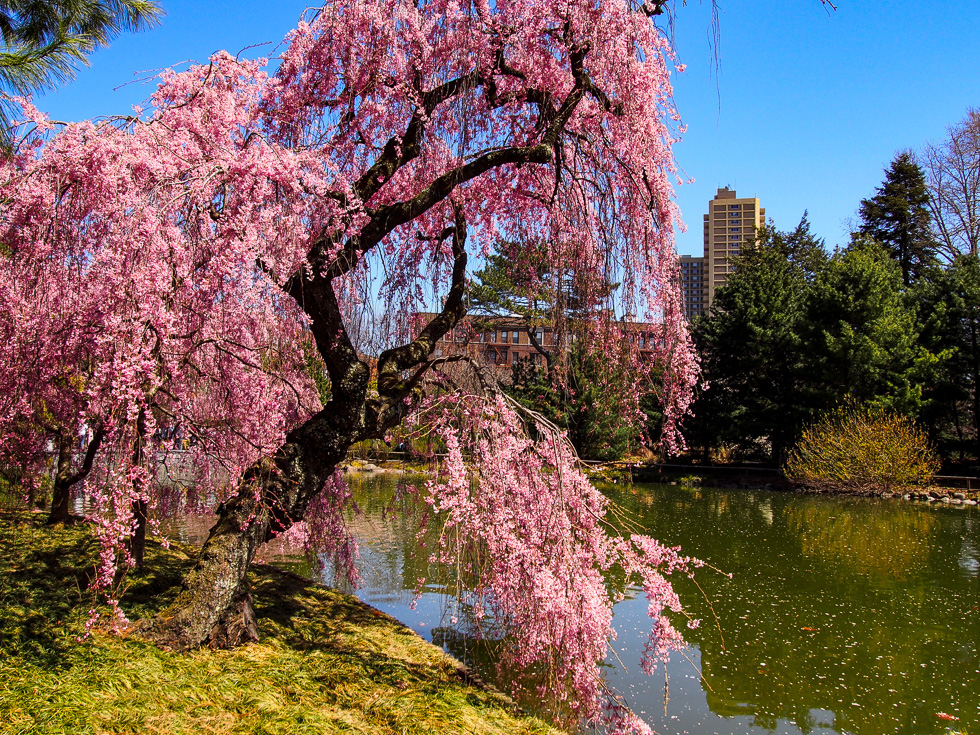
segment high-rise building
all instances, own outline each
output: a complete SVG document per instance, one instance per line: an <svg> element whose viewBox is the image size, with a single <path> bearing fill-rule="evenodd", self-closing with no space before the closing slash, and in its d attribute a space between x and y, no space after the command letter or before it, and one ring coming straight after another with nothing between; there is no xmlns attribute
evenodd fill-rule
<svg viewBox="0 0 980 735"><path fill-rule="evenodd" d="M679 278L681 283L682 303L685 316L689 321L704 313L707 308L708 289L706 277L705 258L687 255L681 255L680 260Z"/></svg>
<svg viewBox="0 0 980 735"><path fill-rule="evenodd" d="M713 302L715 291L723 285L732 269L730 260L732 256L738 255L746 244L754 239L755 231L764 221L765 209L760 207L759 198L738 198L735 191L724 187L718 189L715 198L709 202L708 214L704 215L704 253L708 287L708 306Z"/></svg>
<svg viewBox="0 0 980 735"><path fill-rule="evenodd" d="M709 202L708 213L704 215L704 257L680 256L680 276L685 314L689 320L707 311L714 299L716 290L723 285L732 269L731 258L739 254L754 237L756 229L764 223L765 209L761 207L758 198L738 198L735 190L724 187L718 189L715 197Z"/></svg>

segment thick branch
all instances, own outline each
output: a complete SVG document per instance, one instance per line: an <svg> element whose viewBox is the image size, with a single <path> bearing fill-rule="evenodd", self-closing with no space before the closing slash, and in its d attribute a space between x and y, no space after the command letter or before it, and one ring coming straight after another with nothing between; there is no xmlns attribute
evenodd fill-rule
<svg viewBox="0 0 980 735"><path fill-rule="evenodd" d="M552 365L553 357L550 351L544 349L543 345L538 342L536 334L536 327L532 324L528 324L525 330L529 338L529 342L536 351L544 357L547 368L550 372Z"/></svg>
<svg viewBox="0 0 980 735"><path fill-rule="evenodd" d="M402 137L393 136L385 145L382 153L372 166L361 176L353 188L362 201L366 202L403 166L417 157L421 151L421 141L426 121L441 103L475 86L481 80L477 72L471 72L423 93L421 109L415 111Z"/></svg>
<svg viewBox="0 0 980 735"><path fill-rule="evenodd" d="M397 399L414 387L401 378L402 371L423 363L433 351L438 340L456 326L465 313L463 298L465 290L465 271L467 259L465 248L466 224L462 208L457 205L454 209L455 221L452 230L452 250L454 258L451 287L441 312L426 324L417 338L408 344L384 351L378 360L378 389L381 397ZM411 382L415 384L420 376L416 375Z"/></svg>
<svg viewBox="0 0 980 735"><path fill-rule="evenodd" d="M344 401L361 401L366 393L369 376L368 366L360 360L347 332L331 279L315 273L311 274L302 269L285 284L287 291L311 319L310 327L317 349L325 363L335 397Z"/></svg>
<svg viewBox="0 0 980 735"><path fill-rule="evenodd" d="M75 473L66 479L65 485L70 487L84 479L90 472L101 443L105 436L105 430L101 422L94 431L93 437L88 446L83 461L81 468Z"/></svg>
<svg viewBox="0 0 980 735"><path fill-rule="evenodd" d="M359 255L371 249L398 226L408 223L448 197L456 187L473 179L494 168L509 164L548 163L553 159L554 145L547 143L542 143L532 146L515 146L490 151L463 165L447 172L438 177L426 188L410 199L381 207L372 212L371 220L362 230L360 235L350 238L339 255L332 261L325 274L327 278L337 277L349 271L357 261Z"/></svg>

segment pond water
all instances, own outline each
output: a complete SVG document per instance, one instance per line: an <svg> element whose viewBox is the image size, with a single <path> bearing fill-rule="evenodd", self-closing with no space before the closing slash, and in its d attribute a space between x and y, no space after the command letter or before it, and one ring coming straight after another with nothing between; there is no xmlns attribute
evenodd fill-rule
<svg viewBox="0 0 980 735"><path fill-rule="evenodd" d="M850 734L980 732L980 507L944 507L893 500L807 496L756 491L634 485L603 488L611 499L631 512L650 535L720 570L701 569L694 584L680 579L677 584L686 607L704 622L698 630L684 630L690 647L654 677L641 675L638 664L648 621L643 600L632 596L616 606L614 624L620 634L606 672L610 682L658 733L846 733ZM461 657L486 666L485 658L465 647L466 637L445 628L450 602L439 586L429 585L413 609L416 580L426 572L407 498L394 503L394 478L376 476L355 483L355 496L363 513L352 521L360 543L363 584L355 593ZM408 512L391 513L393 504Z"/></svg>

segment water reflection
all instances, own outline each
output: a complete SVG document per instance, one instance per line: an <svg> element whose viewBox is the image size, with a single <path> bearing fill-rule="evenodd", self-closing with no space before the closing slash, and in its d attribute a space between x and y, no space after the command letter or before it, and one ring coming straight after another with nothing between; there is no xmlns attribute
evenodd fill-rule
<svg viewBox="0 0 980 735"><path fill-rule="evenodd" d="M734 576L702 569L697 578L701 590L681 579L678 586L689 609L704 621L700 629L686 631L692 647L653 678L639 674L639 659L648 622L643 599L626 599L616 607L614 623L620 634L606 672L610 681L659 733L744 733L759 729L774 733L941 734L953 729L980 732L980 525L976 508L936 507L901 502L680 487L611 486L603 490L657 538ZM351 520L360 543L363 584L357 593L467 661L483 664L486 677L493 650L477 646L466 627L466 608L456 608L443 587L456 584L428 567L428 551L437 536L417 537L419 507L410 493L397 493L392 477L375 477L355 483L355 497L363 513ZM429 579L415 610L411 605L419 578Z"/></svg>
<svg viewBox="0 0 980 735"><path fill-rule="evenodd" d="M700 724L718 732L744 732L748 725L781 732L943 733L951 722L936 715L940 713L960 718L955 725L975 730L980 720L980 632L980 586L976 570L967 575L961 562L965 545L976 550L978 539L973 509L928 508L899 502L705 490L690 492L659 488L637 488L630 492L610 490L617 501L634 511L651 534L735 575L733 579L702 573L698 578L718 617L722 633L708 623L687 637L698 646L706 706L721 719ZM701 618L710 619L711 611L697 590L684 588L685 599ZM636 697L663 694L639 683Z"/></svg>

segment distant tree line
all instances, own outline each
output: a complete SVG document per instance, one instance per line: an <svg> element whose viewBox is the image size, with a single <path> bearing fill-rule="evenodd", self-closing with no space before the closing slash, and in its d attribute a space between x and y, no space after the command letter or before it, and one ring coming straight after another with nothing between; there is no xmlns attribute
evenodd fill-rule
<svg viewBox="0 0 980 735"><path fill-rule="evenodd" d="M834 408L852 402L908 415L922 426L944 460L969 463L980 458L980 262L977 245L980 240L980 113L972 109L942 144L928 147L920 158L908 150L895 156L875 194L859 203L859 222L848 244L829 252L812 232L805 213L797 228L784 232L767 225L759 230L754 245L737 258L735 270L717 293L710 312L696 321L693 330L705 381L685 431L691 447L708 455L723 449L737 456L781 463L806 426Z"/></svg>

